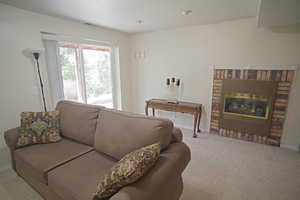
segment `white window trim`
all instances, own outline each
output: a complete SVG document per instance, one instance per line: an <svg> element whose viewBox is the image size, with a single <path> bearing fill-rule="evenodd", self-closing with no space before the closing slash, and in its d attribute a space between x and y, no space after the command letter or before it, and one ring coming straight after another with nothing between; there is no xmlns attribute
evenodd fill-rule
<svg viewBox="0 0 300 200"><path fill-rule="evenodd" d="M42 39L45 40L53 40L57 42L61 42L72 43L80 45L86 45L101 46L110 48L111 58L111 71L112 89L113 103L113 107L117 109L122 109L122 104L120 73L119 52L119 47L109 42L100 41L91 39L79 39L71 36L61 35L54 34L50 33L45 34L45 32L41 32L42 34ZM64 100L63 87L63 81L61 65L57 59L57 65L58 78L60 82L61 83L58 83L56 88L59 88L60 97ZM56 53L58 59L59 54L58 49L58 45L56 48ZM83 95L83 99L85 103L86 101L86 94ZM52 101L54 102L60 100L60 99L53 99L53 97L52 96ZM82 55L79 55L82 53L78 53L80 59L82 59ZM78 68L80 68L84 70L83 66ZM84 79L79 81L84 81L85 83ZM85 84L81 84L84 86L85 88ZM76 62L79 63L83 63L81 62ZM85 72L80 72L83 73Z"/></svg>

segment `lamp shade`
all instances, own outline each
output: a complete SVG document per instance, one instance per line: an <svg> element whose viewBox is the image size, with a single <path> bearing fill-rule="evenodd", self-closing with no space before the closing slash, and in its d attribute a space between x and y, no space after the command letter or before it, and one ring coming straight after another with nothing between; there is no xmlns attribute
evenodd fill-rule
<svg viewBox="0 0 300 200"><path fill-rule="evenodd" d="M37 49L39 48L34 49L32 48L28 48L26 49L25 49L22 51L24 56L25 56L32 59L33 58L37 59L36 58L37 54L38 56L39 57L44 51L44 49L42 48Z"/></svg>

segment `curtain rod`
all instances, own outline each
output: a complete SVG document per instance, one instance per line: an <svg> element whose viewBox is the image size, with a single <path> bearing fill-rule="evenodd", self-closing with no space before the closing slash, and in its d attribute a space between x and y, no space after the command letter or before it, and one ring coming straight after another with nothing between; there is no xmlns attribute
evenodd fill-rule
<svg viewBox="0 0 300 200"><path fill-rule="evenodd" d="M83 37L79 37L70 35L62 34L55 33L43 31L40 32L40 33L45 36L47 37L47 36L51 37L52 36L57 37L61 37L69 39L80 40L90 42L95 42L103 44L112 45L113 45L112 43L107 41L103 41L87 38Z"/></svg>

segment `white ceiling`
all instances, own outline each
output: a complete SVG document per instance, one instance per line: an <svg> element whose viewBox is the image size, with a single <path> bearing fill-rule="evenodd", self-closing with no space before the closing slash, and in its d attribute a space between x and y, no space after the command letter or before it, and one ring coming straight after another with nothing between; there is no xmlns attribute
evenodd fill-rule
<svg viewBox="0 0 300 200"><path fill-rule="evenodd" d="M286 0L282 1L266 0L262 0L261 3L260 7L259 20L258 22L260 26L270 27L273 26L280 26L285 25L300 24L300 0Z"/></svg>
<svg viewBox="0 0 300 200"><path fill-rule="evenodd" d="M223 21L257 16L257 9L259 0L0 0L0 2L24 9L39 13L44 14L72 19L82 22L87 22L96 25L111 28L130 33L150 31L184 26L217 23ZM187 16L181 14L183 10L193 10L192 14ZM138 24L137 20L143 20L144 24Z"/></svg>

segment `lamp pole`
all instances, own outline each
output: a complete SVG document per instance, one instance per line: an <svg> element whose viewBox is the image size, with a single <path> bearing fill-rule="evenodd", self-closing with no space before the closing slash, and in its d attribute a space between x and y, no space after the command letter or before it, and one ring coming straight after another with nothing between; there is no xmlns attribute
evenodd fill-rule
<svg viewBox="0 0 300 200"><path fill-rule="evenodd" d="M37 68L38 72L39 79L41 90L42 97L44 109L45 112L47 112L46 101L45 102L44 87L43 82L41 76L39 63L38 59L39 61L39 57L40 53L36 52L34 52L33 55L36 61Z"/></svg>

